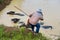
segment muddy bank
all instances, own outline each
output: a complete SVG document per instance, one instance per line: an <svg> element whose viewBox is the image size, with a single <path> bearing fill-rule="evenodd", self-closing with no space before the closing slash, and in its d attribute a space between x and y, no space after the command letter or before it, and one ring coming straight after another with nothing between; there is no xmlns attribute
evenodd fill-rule
<svg viewBox="0 0 60 40"><path fill-rule="evenodd" d="M1 2L0 5L0 11L4 9L7 5L9 5L12 0L5 0Z"/></svg>

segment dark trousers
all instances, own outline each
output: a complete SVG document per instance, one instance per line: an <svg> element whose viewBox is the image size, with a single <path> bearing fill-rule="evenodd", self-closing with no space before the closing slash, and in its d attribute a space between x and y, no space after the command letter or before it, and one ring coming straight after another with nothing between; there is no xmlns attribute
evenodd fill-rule
<svg viewBox="0 0 60 40"><path fill-rule="evenodd" d="M40 25L38 22L36 25L30 24L32 30L34 33L34 27L36 27L36 33L39 33Z"/></svg>

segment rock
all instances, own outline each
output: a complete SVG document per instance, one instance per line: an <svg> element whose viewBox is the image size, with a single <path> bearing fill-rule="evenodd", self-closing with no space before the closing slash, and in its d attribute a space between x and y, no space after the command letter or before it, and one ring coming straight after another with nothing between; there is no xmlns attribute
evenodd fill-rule
<svg viewBox="0 0 60 40"><path fill-rule="evenodd" d="M53 29L53 27L51 26L46 25L48 26L41 26L45 29L49 29L49 28Z"/></svg>
<svg viewBox="0 0 60 40"><path fill-rule="evenodd" d="M7 14L14 15L16 13L14 11L11 11L7 12Z"/></svg>
<svg viewBox="0 0 60 40"><path fill-rule="evenodd" d="M16 23L21 19L16 18L12 18L14 19L10 19L14 22L12 23Z"/></svg>
<svg viewBox="0 0 60 40"><path fill-rule="evenodd" d="M15 15L22 16L24 16L24 14L19 13L15 13Z"/></svg>

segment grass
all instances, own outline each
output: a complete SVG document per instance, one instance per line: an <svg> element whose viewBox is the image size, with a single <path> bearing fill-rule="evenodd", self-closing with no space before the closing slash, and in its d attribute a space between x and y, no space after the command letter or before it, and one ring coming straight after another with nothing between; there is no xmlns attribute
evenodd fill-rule
<svg viewBox="0 0 60 40"><path fill-rule="evenodd" d="M31 32L26 32L24 27L20 28L19 31L11 30L13 31L8 32L4 32L4 28L3 25L0 25L0 40L48 40L44 35L43 37L42 33L37 34L39 35L33 35L33 33Z"/></svg>
<svg viewBox="0 0 60 40"><path fill-rule="evenodd" d="M56 39L59 40L60 40L60 38Z"/></svg>
<svg viewBox="0 0 60 40"><path fill-rule="evenodd" d="M0 4L1 3L5 0L0 0Z"/></svg>

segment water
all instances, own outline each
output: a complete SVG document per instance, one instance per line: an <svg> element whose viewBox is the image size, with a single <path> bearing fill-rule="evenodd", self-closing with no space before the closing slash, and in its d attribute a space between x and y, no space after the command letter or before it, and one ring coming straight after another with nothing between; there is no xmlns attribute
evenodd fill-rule
<svg viewBox="0 0 60 40"><path fill-rule="evenodd" d="M2 13L2 16L0 17L1 21L0 23L2 23L8 26L12 26L11 25L13 26L13 24L10 19L15 17L19 18L23 18L20 20L26 22L27 16L23 17L17 16L10 16L6 14L6 12L12 10L16 12L21 12L14 7L15 5L19 8L26 12L28 15L34 11L39 8L41 8L44 15L44 25L49 25L53 26L53 29L52 30L48 29L41 29L41 32L47 34L45 35L50 34L56 34L60 35L60 0L13 0L10 5L5 8L1 13Z"/></svg>

